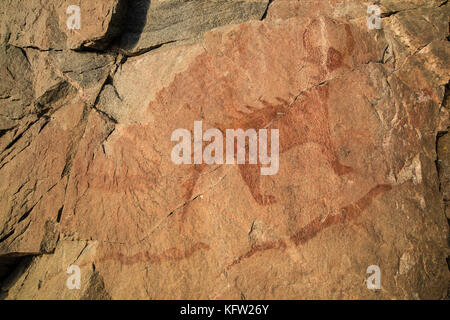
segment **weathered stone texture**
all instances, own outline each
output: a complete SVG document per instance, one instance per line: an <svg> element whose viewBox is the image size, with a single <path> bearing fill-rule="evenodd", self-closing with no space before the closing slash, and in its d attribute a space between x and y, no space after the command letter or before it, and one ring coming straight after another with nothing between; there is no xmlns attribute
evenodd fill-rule
<svg viewBox="0 0 450 320"><path fill-rule="evenodd" d="M448 257L449 179L448 91L450 51L448 21L450 5L441 1L420 0L380 1L382 30L367 30L367 4L360 1L329 0L219 1L156 0L152 1L78 1L82 11L82 29L75 32L66 30L66 1L12 1L1 2L0 60L0 297L11 299L206 299L438 299L446 297L449 279ZM171 133L180 127L192 131L194 122L202 120L203 129L278 129L280 134L280 162L278 174L262 177L259 165L175 165L171 159ZM368 290L365 283L369 265L381 266L382 290ZM81 290L67 290L67 269L73 263L81 268Z"/></svg>

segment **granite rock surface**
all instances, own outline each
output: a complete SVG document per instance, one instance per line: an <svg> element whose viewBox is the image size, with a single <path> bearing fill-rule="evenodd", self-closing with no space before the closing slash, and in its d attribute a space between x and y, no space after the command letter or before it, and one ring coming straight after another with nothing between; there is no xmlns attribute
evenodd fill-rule
<svg viewBox="0 0 450 320"><path fill-rule="evenodd" d="M380 29L369 29L367 7L373 3L351 0L241 0L195 1L167 0L37 1L3 0L0 5L0 298L10 299L446 299L449 279L448 220L450 216L449 97L450 59L449 28L450 4L441 0L380 0ZM206 129L279 130L279 168L275 175L261 175L262 164L175 164L170 157L175 144L170 135L181 127L193 133L196 120ZM367 289L368 266L380 266L382 286L376 290ZM80 7L80 29L68 29L67 6ZM67 269L75 264L80 270L80 289L69 290Z"/></svg>

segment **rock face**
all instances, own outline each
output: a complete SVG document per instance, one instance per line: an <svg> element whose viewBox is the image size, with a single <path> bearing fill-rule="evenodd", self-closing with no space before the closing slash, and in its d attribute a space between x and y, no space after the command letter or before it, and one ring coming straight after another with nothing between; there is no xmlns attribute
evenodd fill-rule
<svg viewBox="0 0 450 320"><path fill-rule="evenodd" d="M449 141L449 4L445 1L415 0L379 1L381 29L368 29L367 4L354 0L321 0L121 1L77 1L81 19L80 29L67 29L69 1L30 1L10 0L1 2L0 49L0 297L7 299L318 299L445 299L450 278L447 264L450 172ZM178 128L194 132L194 124L201 121L203 133L210 128L221 134L231 129L278 131L279 135L278 170L272 175L261 175L262 163L226 164L174 164L172 153L177 142L170 138ZM382 277L378 290L368 290L368 267L378 266ZM80 268L79 289L68 286L70 265Z"/></svg>
<svg viewBox="0 0 450 320"><path fill-rule="evenodd" d="M211 1L195 0L191 1L169 0L138 0L130 2L127 12L127 18L124 24L120 45L129 54L141 53L165 44L183 40L189 40L200 36L206 31L223 25L240 23L252 19L260 19L264 14L268 4L268 0L221 0Z"/></svg>

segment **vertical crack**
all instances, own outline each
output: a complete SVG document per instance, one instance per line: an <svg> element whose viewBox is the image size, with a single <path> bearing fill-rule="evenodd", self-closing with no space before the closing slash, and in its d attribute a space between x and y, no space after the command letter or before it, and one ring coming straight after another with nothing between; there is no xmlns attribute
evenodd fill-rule
<svg viewBox="0 0 450 320"><path fill-rule="evenodd" d="M274 0L269 0L266 8L260 20L261 20L261 21L266 19L268 12L269 8L271 4Z"/></svg>

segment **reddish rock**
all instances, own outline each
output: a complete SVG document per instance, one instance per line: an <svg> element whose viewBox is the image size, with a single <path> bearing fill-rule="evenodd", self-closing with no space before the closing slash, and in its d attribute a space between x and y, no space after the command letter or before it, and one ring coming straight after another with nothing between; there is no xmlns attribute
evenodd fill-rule
<svg viewBox="0 0 450 320"><path fill-rule="evenodd" d="M63 52L29 58L31 67L37 68L43 56L55 66L53 74L41 66L46 82L34 91L48 92L54 82L67 82L73 88L43 114L31 112L27 130L1 153L0 256L15 254L32 255L31 263L19 265L1 285L5 298L134 299L438 299L446 297L449 277L446 261L448 226L444 212L446 161L438 172L435 161L447 141L442 139L436 151L436 137L449 128L447 105L450 55L446 20L438 20L448 14L448 4L440 7L438 2L406 1L381 1L382 10L399 10L383 18L383 30L367 30L367 8L358 1L292 1L274 0L264 21L251 21L212 29L196 40L178 42L123 60L113 55ZM171 159L173 130L183 128L193 132L194 121L202 121L203 129L279 129L279 171L273 175L260 175L261 164L228 165L174 164ZM81 270L81 290L69 290L66 285L68 266L77 265ZM369 290L366 285L368 266L381 267L381 290Z"/></svg>

